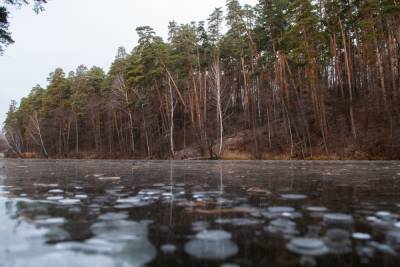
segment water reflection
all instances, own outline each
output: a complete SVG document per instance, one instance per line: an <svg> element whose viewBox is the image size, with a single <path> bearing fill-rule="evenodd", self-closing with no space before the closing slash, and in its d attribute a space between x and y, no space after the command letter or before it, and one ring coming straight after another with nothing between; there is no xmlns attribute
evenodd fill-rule
<svg viewBox="0 0 400 267"><path fill-rule="evenodd" d="M0 266L158 266L295 266L299 265L338 266L400 266L400 250L399 181L400 164L394 162L371 163L273 162L182 162L56 161L8 161L0 161L0 230Z"/></svg>

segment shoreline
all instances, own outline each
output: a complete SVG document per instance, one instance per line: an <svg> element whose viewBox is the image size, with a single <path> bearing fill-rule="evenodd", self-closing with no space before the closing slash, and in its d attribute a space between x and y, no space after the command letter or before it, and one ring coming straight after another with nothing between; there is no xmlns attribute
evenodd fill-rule
<svg viewBox="0 0 400 267"><path fill-rule="evenodd" d="M0 155L0 160L49 160L60 161L64 160L69 161L80 161L78 160L87 161L177 161L175 162L184 161L191 162L212 161L219 162L217 161L238 162L242 161L253 162L258 162L262 161L269 162L313 162L349 162L353 161L358 162L363 161L368 162L391 161L400 161L400 159L393 158L371 157L366 158L352 157L345 157L341 158L335 157L328 157L324 156L307 158L304 159L300 158L288 158L284 157L264 158L257 159L253 158L235 157L237 158L223 157L220 159L198 158L163 158L121 157L95 157L97 158L89 157L29 157L31 158L23 157L1 157Z"/></svg>

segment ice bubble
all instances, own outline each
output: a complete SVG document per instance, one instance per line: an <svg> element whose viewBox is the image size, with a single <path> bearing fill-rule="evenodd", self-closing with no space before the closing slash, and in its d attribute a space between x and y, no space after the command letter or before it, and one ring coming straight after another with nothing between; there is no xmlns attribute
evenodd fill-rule
<svg viewBox="0 0 400 267"><path fill-rule="evenodd" d="M282 194L281 197L286 200L303 200L307 198L307 196L306 195L298 194Z"/></svg>
<svg viewBox="0 0 400 267"><path fill-rule="evenodd" d="M139 239L134 240L130 240L126 242L124 247L121 252L117 253L115 256L115 264L112 266L127 266L132 267L147 266L147 263L151 262L156 256L156 250L152 243L148 240L147 235Z"/></svg>
<svg viewBox="0 0 400 267"><path fill-rule="evenodd" d="M52 189L48 191L48 193L55 194L64 193L64 190L60 189Z"/></svg>
<svg viewBox="0 0 400 267"><path fill-rule="evenodd" d="M151 204L150 201L150 199L147 200L143 198L143 199L139 197L130 197L128 198L119 199L118 198L117 203L124 204L129 204L138 207L145 206Z"/></svg>
<svg viewBox="0 0 400 267"><path fill-rule="evenodd" d="M49 184L35 183L34 186L37 187L42 187L55 188L59 186L58 184Z"/></svg>
<svg viewBox="0 0 400 267"><path fill-rule="evenodd" d="M106 181L117 181L121 179L121 177L98 177L99 180Z"/></svg>
<svg viewBox="0 0 400 267"><path fill-rule="evenodd" d="M129 209L134 207L136 206L128 203L124 203L126 204L120 204L113 206L117 209Z"/></svg>
<svg viewBox="0 0 400 267"><path fill-rule="evenodd" d="M379 218L381 220L387 222L391 222L395 220L395 216L392 213L384 211L380 211L376 213L375 212L375 216Z"/></svg>
<svg viewBox="0 0 400 267"><path fill-rule="evenodd" d="M232 225L237 226L248 226L261 224L264 222L261 220L252 219L244 218L236 218L232 220Z"/></svg>
<svg viewBox="0 0 400 267"><path fill-rule="evenodd" d="M232 236L231 234L225 231L221 230L204 230L196 235L196 238L201 240L214 241L226 240L231 238Z"/></svg>
<svg viewBox="0 0 400 267"><path fill-rule="evenodd" d="M292 218L296 218L301 217L301 214L295 211L295 209L291 207L279 206L275 206L277 207L270 207L261 211L262 215L270 219L273 219L281 217Z"/></svg>
<svg viewBox="0 0 400 267"><path fill-rule="evenodd" d="M160 247L160 248L164 254L173 254L177 249L177 247L175 245L171 244L165 244Z"/></svg>
<svg viewBox="0 0 400 267"><path fill-rule="evenodd" d="M216 260L222 260L230 257L238 253L238 246L233 242L229 239L218 240L214 241L198 239L195 239L185 244L184 248L185 252L194 257L199 259Z"/></svg>
<svg viewBox="0 0 400 267"><path fill-rule="evenodd" d="M215 222L219 224L231 224L235 226L248 226L261 224L264 222L261 220L245 218L234 218L232 219L217 219Z"/></svg>
<svg viewBox="0 0 400 267"><path fill-rule="evenodd" d="M380 212L376 212L375 215L378 217L386 217L391 216L391 213L386 211L378 211Z"/></svg>
<svg viewBox="0 0 400 267"><path fill-rule="evenodd" d="M195 199L200 199L204 198L204 194L196 193L195 195L194 193L192 197Z"/></svg>
<svg viewBox="0 0 400 267"><path fill-rule="evenodd" d="M319 239L309 238L296 238L291 240L287 247L292 252L303 255L308 256L318 256L326 254L329 251L327 246L325 245L323 241Z"/></svg>
<svg viewBox="0 0 400 267"><path fill-rule="evenodd" d="M275 206L277 207L270 207L266 210L269 212L274 213L283 213L285 212L290 213L295 211L295 209L291 207Z"/></svg>
<svg viewBox="0 0 400 267"><path fill-rule="evenodd" d="M323 216L328 210L328 209L324 207L320 207L316 206L314 207L308 207L306 208L309 213L310 216L315 218L319 218L323 217Z"/></svg>
<svg viewBox="0 0 400 267"><path fill-rule="evenodd" d="M67 199L62 199L58 201L60 204L67 205L72 205L79 204L81 201L78 199L73 199L65 198Z"/></svg>
<svg viewBox="0 0 400 267"><path fill-rule="evenodd" d="M232 223L232 219L228 219L221 218L217 219L214 221L218 224L230 224Z"/></svg>
<svg viewBox="0 0 400 267"><path fill-rule="evenodd" d="M373 241L369 242L368 241L368 245L376 250L386 254L393 255L393 257L396 253L393 248L389 245L387 244L383 244Z"/></svg>
<svg viewBox="0 0 400 267"><path fill-rule="evenodd" d="M303 238L302 238L298 238L291 240L290 244L291 244L297 248L307 250L313 250L318 249L324 246L324 242L323 244L322 240L317 239Z"/></svg>
<svg viewBox="0 0 400 267"><path fill-rule="evenodd" d="M62 196L53 196L45 198L48 200L55 201L63 200L65 198Z"/></svg>
<svg viewBox="0 0 400 267"><path fill-rule="evenodd" d="M276 227L294 227L297 225L294 222L287 219L283 219L282 218L275 220L271 221L270 225Z"/></svg>
<svg viewBox="0 0 400 267"><path fill-rule="evenodd" d="M379 230L384 231L392 229L396 222L396 220L395 215L392 214L388 212L378 212L374 214L376 215L367 217L367 219L372 225L375 229Z"/></svg>
<svg viewBox="0 0 400 267"><path fill-rule="evenodd" d="M329 210L325 207L311 206L306 208L308 209L307 210L311 212L315 212L320 213L326 212Z"/></svg>
<svg viewBox="0 0 400 267"><path fill-rule="evenodd" d="M247 190L247 193L255 195L265 195L267 196L272 194L269 190L257 187L252 187Z"/></svg>
<svg viewBox="0 0 400 267"><path fill-rule="evenodd" d="M95 237L105 240L114 242L118 242L136 240L145 239L147 236L147 224L124 220L112 220L110 221L103 221L93 224L91 227L92 232L97 236Z"/></svg>
<svg viewBox="0 0 400 267"><path fill-rule="evenodd" d="M65 223L65 219L61 217L57 217L53 218L49 218L45 219L35 220L35 223L38 225L44 226L53 225L61 225Z"/></svg>
<svg viewBox="0 0 400 267"><path fill-rule="evenodd" d="M75 198L80 199L87 199L88 197L88 195L84 194L79 194L75 195Z"/></svg>
<svg viewBox="0 0 400 267"><path fill-rule="evenodd" d="M323 219L324 223L329 224L339 224L348 225L353 223L353 219L351 215L339 213L328 213L323 216Z"/></svg>
<svg viewBox="0 0 400 267"><path fill-rule="evenodd" d="M353 239L360 240L369 240L371 239L371 235L367 233L364 233L356 232L352 234Z"/></svg>
<svg viewBox="0 0 400 267"><path fill-rule="evenodd" d="M285 218L280 218L275 220L274 220L266 227L265 228L266 231L272 234L281 234L286 236L287 237L299 234L296 228L296 224L292 221Z"/></svg>
<svg viewBox="0 0 400 267"><path fill-rule="evenodd" d="M110 213L106 213L99 216L99 220L109 221L116 220L123 220L128 218L128 214L126 213L116 213L112 212Z"/></svg>
<svg viewBox="0 0 400 267"><path fill-rule="evenodd" d="M150 196L161 195L164 191L156 189L144 189L139 192L139 195L146 195Z"/></svg>

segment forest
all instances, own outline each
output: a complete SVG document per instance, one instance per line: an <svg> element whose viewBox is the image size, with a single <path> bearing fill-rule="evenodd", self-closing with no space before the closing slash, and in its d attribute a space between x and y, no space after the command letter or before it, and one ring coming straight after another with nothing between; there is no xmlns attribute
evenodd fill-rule
<svg viewBox="0 0 400 267"><path fill-rule="evenodd" d="M5 140L4 136L0 135L0 153L8 151L7 150L7 144Z"/></svg>
<svg viewBox="0 0 400 267"><path fill-rule="evenodd" d="M256 6L242 5L236 0L227 0L225 8L216 8L205 21L187 23L169 22L169 37L165 41L149 26L137 27L138 45L130 52L121 47L108 71L95 67L78 66L76 70L68 73L60 68L49 74L47 87L36 86L18 103L12 100L3 129L11 154L22 157L26 156L60 158L205 159L400 159L400 153L400 1L394 0L260 0Z"/></svg>

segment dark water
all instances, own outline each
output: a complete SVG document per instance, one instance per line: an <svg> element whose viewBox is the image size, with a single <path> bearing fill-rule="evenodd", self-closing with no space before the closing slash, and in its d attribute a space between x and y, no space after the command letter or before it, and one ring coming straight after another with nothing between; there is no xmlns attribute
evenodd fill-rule
<svg viewBox="0 0 400 267"><path fill-rule="evenodd" d="M166 162L126 161L27 161L1 160L0 165L0 267L28 266L33 267L93 266L97 267L110 266L124 267L145 266L305 266L400 266L400 162Z"/></svg>

